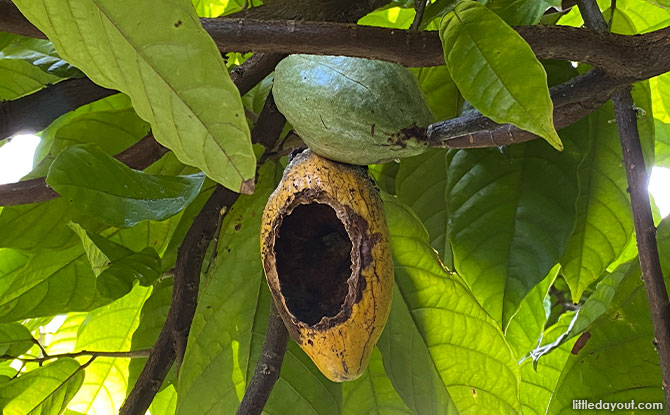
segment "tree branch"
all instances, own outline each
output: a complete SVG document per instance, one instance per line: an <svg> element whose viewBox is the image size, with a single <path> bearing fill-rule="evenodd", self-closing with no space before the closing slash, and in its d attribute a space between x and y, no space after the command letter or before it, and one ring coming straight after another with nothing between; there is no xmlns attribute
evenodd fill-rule
<svg viewBox="0 0 670 415"><path fill-rule="evenodd" d="M435 123L429 126L427 130L427 139L432 147L459 148L480 148L507 145L529 141L539 137L534 134L520 129L510 124L499 125L475 110L452 119ZM610 98L616 89L628 83L618 79L609 78L601 70L593 70L550 89L554 108L554 125L557 130L570 125L597 109Z"/></svg>
<svg viewBox="0 0 670 415"><path fill-rule="evenodd" d="M201 270L207 248L215 233L217 221L224 207L230 207L237 199L239 195L218 185L201 211L195 218L179 249L176 263L172 299L167 318L145 365L134 386L120 410L118 415L127 415L144 414L154 398L174 361L181 362L184 354L189 331L196 308ZM241 94L245 93L259 81L272 72L276 63L281 59L280 55L263 56L257 55L247 61L231 75ZM258 124L263 125L267 124L262 119L268 115L264 108L259 117ZM260 136L255 127L252 137L257 137L260 141Z"/></svg>
<svg viewBox="0 0 670 415"><path fill-rule="evenodd" d="M243 398L237 411L237 415L258 415L262 413L264 407L279 376L288 341L288 332L280 316L275 307L273 300L271 300L271 306L265 338L254 373L248 385Z"/></svg>
<svg viewBox="0 0 670 415"><path fill-rule="evenodd" d="M102 357L125 358L137 358L148 357L150 350L148 349L142 349L144 350L124 351L89 351L83 350L79 352L69 353L64 353L49 355L45 353L43 357L34 357L36 358L5 355L1 355L0 359L6 360L10 359L28 363L37 363L41 364L45 361L60 358L66 358L64 357L74 358L83 356Z"/></svg>
<svg viewBox="0 0 670 415"><path fill-rule="evenodd" d="M293 20L256 20L248 18L224 18L210 19L204 18L200 21L221 51L247 51L277 53L298 53L340 55L368 58L394 62L407 66L435 66L444 64L442 47L437 32L424 32L397 30L348 24L321 22L300 22ZM601 33L588 29L563 26L536 26L519 26L514 29L529 43L538 58L567 60L583 62L602 69L609 76L619 78L644 79L666 72L670 55L670 28L635 36ZM11 0L0 0L0 29L27 36L45 38L16 9Z"/></svg>
<svg viewBox="0 0 670 415"><path fill-rule="evenodd" d="M618 128L631 201L638 254L643 279L648 298L651 316L654 328L654 341L659 357L665 401L666 413L670 415L670 302L661 268L656 239L656 230L653 220L648 191L648 177L639 136L636 113L630 87L616 92L612 99ZM578 4L586 25L596 30L607 31L609 28L595 0L579 0Z"/></svg>
<svg viewBox="0 0 670 415"><path fill-rule="evenodd" d="M60 116L81 106L103 98L116 93L116 91L100 87L86 78L65 80L34 93L11 101L0 102L0 141L17 134L24 133L31 133L43 130L53 121Z"/></svg>
<svg viewBox="0 0 670 415"><path fill-rule="evenodd" d="M47 201L61 196L46 185L44 177L7 184L0 184L0 206L10 206L41 202ZM161 158L168 150L157 142L151 133L150 133L132 146L115 156L116 159L136 170L142 170L149 166Z"/></svg>

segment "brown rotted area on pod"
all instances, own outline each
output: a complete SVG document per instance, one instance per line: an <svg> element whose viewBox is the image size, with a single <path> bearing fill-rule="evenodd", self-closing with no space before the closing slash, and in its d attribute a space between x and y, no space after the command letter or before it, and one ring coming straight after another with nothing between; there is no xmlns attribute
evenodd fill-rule
<svg viewBox="0 0 670 415"><path fill-rule="evenodd" d="M331 207L325 204L312 203L298 205L288 216L284 217L275 241L276 264L281 290L288 309L297 319L309 325L315 325L324 317L335 317L343 307L349 288L347 281L352 273L352 262L351 257L352 243L343 224Z"/></svg>

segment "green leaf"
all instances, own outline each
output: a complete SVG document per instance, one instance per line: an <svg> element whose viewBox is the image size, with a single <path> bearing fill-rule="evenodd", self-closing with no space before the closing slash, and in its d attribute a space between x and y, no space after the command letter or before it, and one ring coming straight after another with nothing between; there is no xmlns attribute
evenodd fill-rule
<svg viewBox="0 0 670 415"><path fill-rule="evenodd" d="M192 0L193 5L199 17L206 17L213 18L241 11L247 2L244 0ZM251 0L251 3L258 3L260 1L255 1ZM249 5L253 8L253 4Z"/></svg>
<svg viewBox="0 0 670 415"><path fill-rule="evenodd" d="M604 272L607 267L620 256L632 236L633 228L625 171L621 161L621 153L616 124L610 122L614 117L612 105L609 103L589 117L592 127L590 148L585 149L586 158L579 167L580 194L577 200L577 223L561 260L562 274L571 289L573 302L578 302L584 290Z"/></svg>
<svg viewBox="0 0 670 415"><path fill-rule="evenodd" d="M520 128L534 133L544 138L554 147L560 150L563 148L561 141L553 126L553 106L548 89L545 71L526 42L496 14L479 3L473 2L462 2L441 21L440 32L445 58L451 76L466 100L484 115L499 123L512 123Z"/></svg>
<svg viewBox="0 0 670 415"><path fill-rule="evenodd" d="M22 60L10 60L2 59L0 62L0 100L13 100L41 89L46 85L53 83L61 79L53 75L47 74L37 67L29 63Z"/></svg>
<svg viewBox="0 0 670 415"><path fill-rule="evenodd" d="M372 165L368 165L368 172L380 189L390 194L396 194L396 178L399 168L399 163L396 161L392 161L387 163Z"/></svg>
<svg viewBox="0 0 670 415"><path fill-rule="evenodd" d="M206 413L235 414L246 385L253 373L264 338L271 297L264 277L260 254L259 232L262 213L268 197L276 185L276 175L282 170L273 162L268 162L260 169L258 184L254 195L240 197L227 213L222 223L216 261L202 283L198 305L190 331L186 353L179 373L177 414L197 415ZM290 342L283 363L281 373L265 408L268 413L340 414L341 409L341 386L327 380L294 342ZM215 383L217 388L210 388Z"/></svg>
<svg viewBox="0 0 670 415"><path fill-rule="evenodd" d="M162 220L174 215L180 211L197 196L205 177L199 174L175 177L167 176L157 176L131 169L105 153L94 145L77 145L64 150L51 165L47 179L47 183L64 198L74 206L114 226L129 227L143 220Z"/></svg>
<svg viewBox="0 0 670 415"><path fill-rule="evenodd" d="M79 327L77 333L75 351L88 350L123 351L130 350L132 334L138 325L142 306L151 293L151 289L137 285L128 295L112 303L94 310L89 313ZM98 357L86 368L86 379L82 387L69 405L70 409L84 413L91 413L95 407L95 413L106 414L117 413L126 395L129 359L125 358Z"/></svg>
<svg viewBox="0 0 670 415"><path fill-rule="evenodd" d="M3 293L0 299L0 320L9 322L31 317L48 316L73 310L86 310L101 304L97 298L95 277L81 247L76 246L60 252L47 252L34 256L24 268L12 273L0 276L0 289Z"/></svg>
<svg viewBox="0 0 670 415"><path fill-rule="evenodd" d="M530 359L525 360L521 365L521 382L520 391L524 415L545 415L547 407L553 396L561 372L570 354L570 350L577 339L575 337L563 346L542 357L536 367ZM574 313L569 312L562 315L560 320L554 325L545 330L542 338L549 342L556 341L567 330ZM581 398L581 389L578 396Z"/></svg>
<svg viewBox="0 0 670 415"><path fill-rule="evenodd" d="M396 285L394 289L390 315L384 330L377 344L383 358L385 370L395 389L405 404L414 414L454 415L458 413L439 371L439 367L432 356L425 340L411 313L409 306L403 299L402 294Z"/></svg>
<svg viewBox="0 0 670 415"><path fill-rule="evenodd" d="M173 385L170 385L164 389L157 394L151 404L149 411L151 414L162 415L174 415L176 410L177 398L177 394L175 389Z"/></svg>
<svg viewBox="0 0 670 415"><path fill-rule="evenodd" d="M129 95L138 114L150 123L157 140L175 153L182 162L198 167L214 180L235 191L252 192L255 172L255 158L252 151L249 132L238 91L230 79L220 54L211 38L202 28L190 2L183 0L134 2L129 0L99 3L88 0L62 0L41 4L26 0L17 0L16 5L27 18L51 39L60 55L85 72L87 76L100 85L118 90ZM146 16L151 16L151 25L140 24Z"/></svg>
<svg viewBox="0 0 670 415"><path fill-rule="evenodd" d="M118 94L88 106L82 107L61 117L50 125L41 135L42 140L38 151L39 163L27 177L33 178L45 176L51 163L63 150L73 145L91 143L95 144L108 154L114 155L130 147L147 134L149 125L137 116L130 103L129 99L123 94Z"/></svg>
<svg viewBox="0 0 670 415"><path fill-rule="evenodd" d="M401 160L396 183L398 199L411 207L429 232L431 245L438 253L448 267L453 269L453 259L447 237L447 231L448 219L446 201L447 175L446 149L431 149L421 155Z"/></svg>
<svg viewBox="0 0 670 415"><path fill-rule="evenodd" d="M562 255L575 220L575 202L578 191L576 172L578 160L574 150L573 140L579 140L582 123L561 131L567 146L565 154L554 151L538 140L507 147L502 152L496 149L461 150L448 153L447 190L447 209L449 213L449 240L454 257L455 270L468 282L474 294L487 311L505 327L523 299L548 273Z"/></svg>
<svg viewBox="0 0 670 415"><path fill-rule="evenodd" d="M23 325L16 323L11 323L7 324L0 324L0 355L3 355L15 357L19 356L28 350L34 345L35 340L29 330Z"/></svg>
<svg viewBox="0 0 670 415"><path fill-rule="evenodd" d="M555 266L544 279L531 290L521 303L518 311L512 318L505 332L505 336L515 354L516 359L520 361L524 357L533 349L537 346L544 330L545 324L550 314L551 304L548 299L547 294L558 273L559 266Z"/></svg>
<svg viewBox="0 0 670 415"><path fill-rule="evenodd" d="M517 363L496 321L481 307L462 281L454 274L449 274L442 266L428 242L428 235L418 219L404 206L394 199L387 196L384 200L394 257L396 286L390 319L387 325L386 344L380 342L380 347L389 376L408 407L413 407L407 392L431 396L432 390L414 390L411 382L413 378L400 380L388 369L390 365L412 365L415 353L410 345L418 346L420 358L427 351L434 367L460 414L487 414L518 413L521 409L518 396L519 374ZM413 330L407 330L407 325L414 326L420 337L412 339ZM392 330L398 318L404 326L402 330ZM384 355L395 348L396 354ZM412 389L399 388L399 383Z"/></svg>
<svg viewBox="0 0 670 415"><path fill-rule="evenodd" d="M638 259L623 265L614 272L603 277L594 291L574 315L564 333L554 341L550 342L545 341L531 353L534 360L544 359L544 356L588 329L592 323L626 299L639 284L639 278L641 274Z"/></svg>
<svg viewBox="0 0 670 415"><path fill-rule="evenodd" d="M4 207L0 212L0 229L2 229L2 238L0 238L0 247L19 249L29 252L39 252L43 250L66 248L75 245L78 241L78 237L67 227L67 222L71 217L71 209L64 199L59 198L45 202L25 205Z"/></svg>
<svg viewBox="0 0 670 415"><path fill-rule="evenodd" d="M84 374L79 364L76 360L68 358L62 358L24 374L0 386L0 405L3 415L59 415L82 385L84 378Z"/></svg>
<svg viewBox="0 0 670 415"><path fill-rule="evenodd" d="M375 414L402 415L413 415L414 413L403 402L393 388L393 386L385 373L381 355L378 349L375 348L372 353L368 367L361 377L351 382L345 382L343 385L343 415Z"/></svg>
<svg viewBox="0 0 670 415"><path fill-rule="evenodd" d="M160 258L153 248L146 248L139 252L135 252L125 246L114 243L99 235L90 234L79 225L72 223L71 228L79 235L97 280L97 288L100 295L107 298L114 299L119 298L131 291L133 285L136 280L143 286L151 285L161 274L161 263Z"/></svg>
<svg viewBox="0 0 670 415"><path fill-rule="evenodd" d="M443 65L430 67L416 68L412 70L418 78L422 90L426 96L426 100L436 120L445 120L456 117L459 114L462 103L462 98L448 71L447 67Z"/></svg>
<svg viewBox="0 0 670 415"><path fill-rule="evenodd" d="M575 385L589 384L589 388L581 388L579 397L594 402L601 400L606 401L629 402L633 399L637 402L663 402L663 394L658 356L653 345L653 332L645 290L638 281L638 289L618 307L600 318L589 330L590 336L583 347L577 351L573 346L571 353L562 369L547 409L547 414L555 414L564 413L572 408L572 401L575 397ZM571 346L565 344L566 349Z"/></svg>
<svg viewBox="0 0 670 415"><path fill-rule="evenodd" d="M21 60L31 64L39 68L46 73L62 78L78 78L83 77L83 73L59 57L50 41L42 39L35 39L12 34L4 34L0 33L1 42L5 45L0 49L0 60Z"/></svg>
<svg viewBox="0 0 670 415"><path fill-rule="evenodd" d="M360 25L373 26L400 29L408 29L411 25L415 15L414 9L403 8L392 3L374 11L361 18L357 23Z"/></svg>
<svg viewBox="0 0 670 415"><path fill-rule="evenodd" d="M169 278L159 282L154 286L150 297L147 299L142 308L138 327L134 332L132 338L131 349L135 350L148 349L152 348L158 337L166 320L171 301L173 280ZM147 358L134 358L130 361L127 390L128 394L134 385L146 362ZM163 384L163 386L176 380L176 368L174 365ZM157 414L162 414L165 412L157 412ZM174 403L176 406L176 395Z"/></svg>
<svg viewBox="0 0 670 415"><path fill-rule="evenodd" d="M534 25L538 23L546 10L552 5L543 0L491 0L486 3L486 6L493 11L511 26L530 25Z"/></svg>

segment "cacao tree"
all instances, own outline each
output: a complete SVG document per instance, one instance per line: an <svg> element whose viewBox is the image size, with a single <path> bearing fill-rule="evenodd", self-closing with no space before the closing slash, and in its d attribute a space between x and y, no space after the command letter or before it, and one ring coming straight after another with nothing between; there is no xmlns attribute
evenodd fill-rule
<svg viewBox="0 0 670 415"><path fill-rule="evenodd" d="M665 0L428 0L250 0L97 0L0 0L0 146L23 132L40 136L32 171L19 182L0 185L0 406L3 414L477 414L628 413L665 413L670 399L670 306L663 276L670 277L670 222L651 207L646 183L652 167L670 167L670 4ZM311 177L310 168L292 173L291 180L310 180L286 211L281 188L272 196L291 160L304 160L311 151L338 161L319 161L322 172ZM349 194L347 204L325 199L322 189Z"/></svg>

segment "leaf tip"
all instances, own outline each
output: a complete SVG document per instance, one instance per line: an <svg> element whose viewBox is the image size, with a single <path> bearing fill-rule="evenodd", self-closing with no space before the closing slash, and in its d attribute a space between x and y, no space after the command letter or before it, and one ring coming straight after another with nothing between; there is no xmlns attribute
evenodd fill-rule
<svg viewBox="0 0 670 415"><path fill-rule="evenodd" d="M250 179L243 181L239 191L239 193L244 194L253 194L255 187L255 180L254 178L250 178Z"/></svg>

